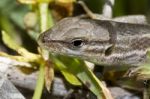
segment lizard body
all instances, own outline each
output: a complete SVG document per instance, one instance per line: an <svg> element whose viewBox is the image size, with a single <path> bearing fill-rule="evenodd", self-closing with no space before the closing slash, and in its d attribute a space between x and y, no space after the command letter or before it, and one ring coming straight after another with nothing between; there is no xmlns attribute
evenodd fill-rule
<svg viewBox="0 0 150 99"><path fill-rule="evenodd" d="M41 34L38 40L40 46L45 48L49 50L50 52L65 55L76 57L90 61L98 64L112 66L118 65L120 66L124 65L131 66L138 66L146 62L147 60L147 55L146 57L147 50L150 46L150 27L149 25L139 24L125 23L112 21L110 20L97 20L91 19L81 18L75 17L77 18L66 18L57 23L55 26L45 32Z"/></svg>

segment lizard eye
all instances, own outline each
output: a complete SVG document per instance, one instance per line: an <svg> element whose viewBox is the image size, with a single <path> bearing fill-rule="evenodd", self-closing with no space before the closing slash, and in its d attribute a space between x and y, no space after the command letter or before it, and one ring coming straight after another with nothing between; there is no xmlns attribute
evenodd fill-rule
<svg viewBox="0 0 150 99"><path fill-rule="evenodd" d="M73 47L79 47L83 46L84 43L82 39L74 39L74 41L73 39L71 43Z"/></svg>

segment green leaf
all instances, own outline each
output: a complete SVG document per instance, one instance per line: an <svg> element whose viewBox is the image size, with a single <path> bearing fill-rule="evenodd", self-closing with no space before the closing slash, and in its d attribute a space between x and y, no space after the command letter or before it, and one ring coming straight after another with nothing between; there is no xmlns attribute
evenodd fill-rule
<svg viewBox="0 0 150 99"><path fill-rule="evenodd" d="M37 81L36 86L34 93L34 95L32 99L41 99L42 92L44 84L44 72L45 64L41 64L40 68L39 69L39 73Z"/></svg>
<svg viewBox="0 0 150 99"><path fill-rule="evenodd" d="M65 78L70 84L75 85L79 85L77 86L81 85L80 81L79 81L75 75L74 75L69 71L68 70L68 69L65 64L61 62L58 58L51 55L50 54L50 58L55 62L55 64L60 71L61 71Z"/></svg>
<svg viewBox="0 0 150 99"><path fill-rule="evenodd" d="M36 62L40 63L41 57L40 55L32 53L27 50L23 47L18 45L6 32L2 31L2 39L7 46L12 49L16 51L25 58L26 58L26 61L31 62Z"/></svg>
<svg viewBox="0 0 150 99"><path fill-rule="evenodd" d="M20 27L22 28L26 28L24 26L23 20L24 16L29 10L29 8L25 5L17 4L19 3L15 0L3 0L2 2L1 0L0 7L0 14L1 14L10 20L11 18L11 23L10 24L14 23Z"/></svg>
<svg viewBox="0 0 150 99"><path fill-rule="evenodd" d="M15 50L19 49L20 47L21 46L17 45L17 43L13 40L12 39L6 32L2 31L2 39L7 46L12 49Z"/></svg>
<svg viewBox="0 0 150 99"><path fill-rule="evenodd" d="M78 79L78 78L68 71L67 70L63 70L61 71L67 81L73 85L76 85L81 86L81 83Z"/></svg>
<svg viewBox="0 0 150 99"><path fill-rule="evenodd" d="M54 57L52 58L55 64L58 68L59 69L61 70L59 71L68 71L68 72L73 74L74 76L78 77L78 80L79 78L86 87L96 95L98 99L112 99L112 97L107 89L107 87L106 89L104 85L103 87L103 85L92 72L92 71L88 69L88 68L83 61L76 59L64 56L56 56L58 57ZM67 78L66 75L64 75L66 79ZM72 82L71 83L72 85Z"/></svg>

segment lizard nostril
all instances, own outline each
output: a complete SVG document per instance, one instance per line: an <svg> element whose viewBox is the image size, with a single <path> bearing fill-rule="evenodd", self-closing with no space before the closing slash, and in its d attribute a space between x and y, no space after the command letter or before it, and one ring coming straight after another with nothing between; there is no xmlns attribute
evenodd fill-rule
<svg viewBox="0 0 150 99"><path fill-rule="evenodd" d="M52 30L50 29L46 31L41 34L40 35L38 39L38 41L41 45L41 43L46 43L51 39L50 35L52 32Z"/></svg>
<svg viewBox="0 0 150 99"><path fill-rule="evenodd" d="M45 43L46 41L45 37L44 36L41 40L42 43Z"/></svg>
<svg viewBox="0 0 150 99"><path fill-rule="evenodd" d="M45 36L44 32L42 35L41 33L38 39L38 44L41 45L46 42Z"/></svg>

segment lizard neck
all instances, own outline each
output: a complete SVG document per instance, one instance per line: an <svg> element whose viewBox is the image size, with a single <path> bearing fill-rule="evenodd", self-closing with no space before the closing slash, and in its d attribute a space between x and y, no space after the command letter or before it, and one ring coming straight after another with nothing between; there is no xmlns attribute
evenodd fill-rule
<svg viewBox="0 0 150 99"><path fill-rule="evenodd" d="M96 21L96 23L100 25L101 27L102 25L109 26L104 23L106 22L110 26L112 27L107 29L109 29L109 33L111 33L115 34L116 37L113 37L112 40L114 44L114 46L110 55L100 55L99 56L98 51L98 46L103 46L99 44L95 44L95 47L92 46L93 48L93 52L92 50L90 55L87 53L88 56L84 55L86 56L84 58L91 61L99 64L113 65L121 65L134 66L138 66L144 63L147 59L146 52L147 54L147 49L149 49L150 47L150 26L148 25L137 24L119 23L121 22L105 21L101 22ZM94 51L95 50L97 50L97 51ZM117 33L114 33L115 32Z"/></svg>

